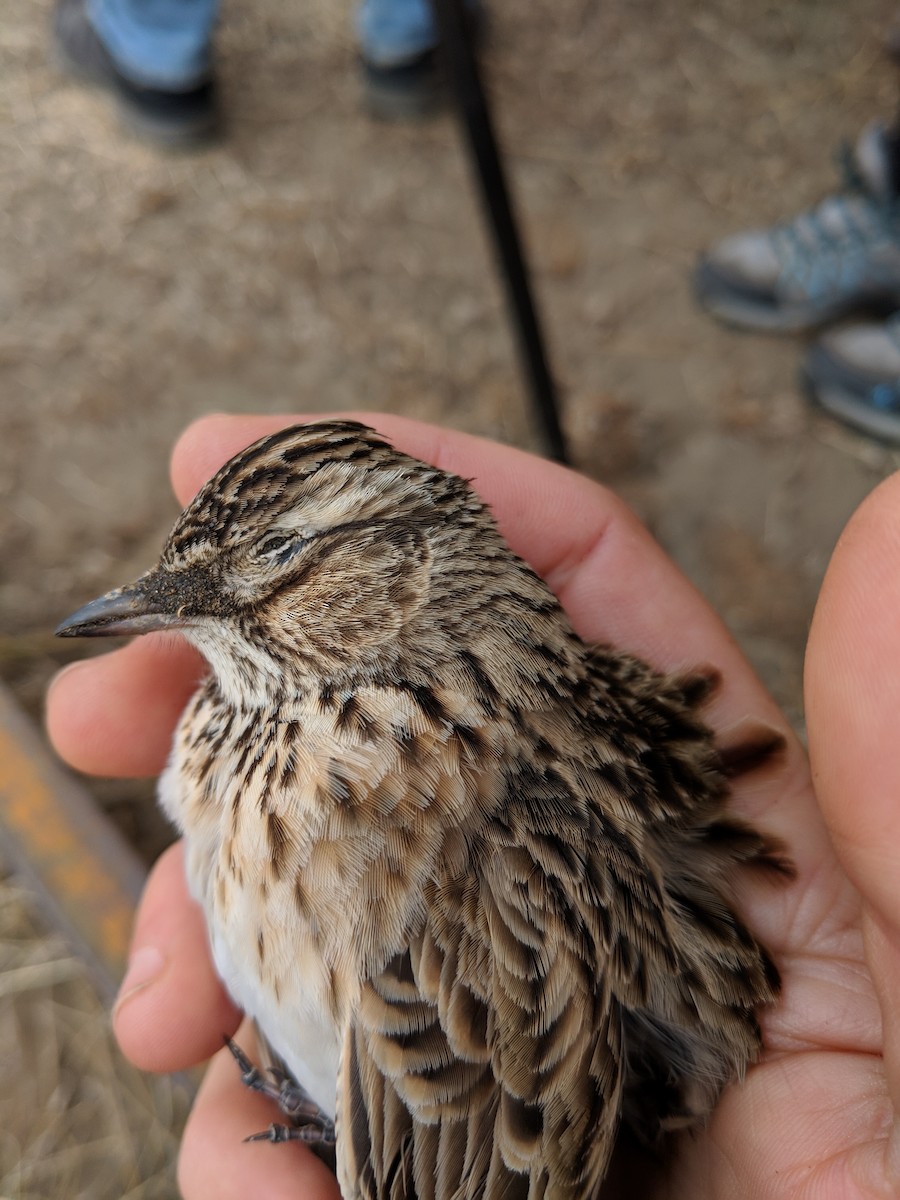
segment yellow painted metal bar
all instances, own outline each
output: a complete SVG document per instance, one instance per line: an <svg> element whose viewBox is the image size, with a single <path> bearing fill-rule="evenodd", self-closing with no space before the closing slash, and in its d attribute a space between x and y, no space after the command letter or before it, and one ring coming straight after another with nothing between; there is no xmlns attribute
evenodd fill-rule
<svg viewBox="0 0 900 1200"><path fill-rule="evenodd" d="M84 789L55 760L36 731L8 694L0 687L0 850L12 871L33 889L51 924L68 936L94 969L99 988L107 996L113 995L124 970L134 909L145 876L140 860Z"/></svg>

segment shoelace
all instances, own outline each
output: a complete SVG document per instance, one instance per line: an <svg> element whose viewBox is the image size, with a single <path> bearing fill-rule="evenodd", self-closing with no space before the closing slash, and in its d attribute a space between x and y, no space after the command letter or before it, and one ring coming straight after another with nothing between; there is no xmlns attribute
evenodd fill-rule
<svg viewBox="0 0 900 1200"><path fill-rule="evenodd" d="M900 286L900 263L892 265L880 260L875 252L883 246L893 243L900 253L900 200L896 197L879 197L873 194L857 166L851 145L844 145L838 155L843 184L841 191L825 198L816 207L773 229L772 236L782 267L779 284L789 291L797 290L810 299L820 302L858 288L866 280L876 283L888 280Z"/></svg>

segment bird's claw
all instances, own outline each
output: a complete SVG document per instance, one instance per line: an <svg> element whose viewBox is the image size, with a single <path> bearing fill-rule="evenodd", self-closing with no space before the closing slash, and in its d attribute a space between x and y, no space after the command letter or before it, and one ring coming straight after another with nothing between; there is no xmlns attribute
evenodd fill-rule
<svg viewBox="0 0 900 1200"><path fill-rule="evenodd" d="M291 1141L299 1141L312 1145L331 1146L335 1145L334 1130L331 1122L323 1122L319 1124L307 1124L299 1126L291 1126L273 1123L267 1129L244 1138L244 1142L269 1142L273 1144L279 1144Z"/></svg>
<svg viewBox="0 0 900 1200"><path fill-rule="evenodd" d="M240 1078L243 1085L277 1103L280 1109L293 1123L289 1125L273 1124L266 1130L248 1137L245 1141L268 1141L275 1144L291 1141L301 1141L308 1144L328 1147L335 1145L334 1124L296 1081L285 1071L276 1065L268 1069L269 1079L252 1062L232 1038L225 1036L224 1041L241 1072Z"/></svg>
<svg viewBox="0 0 900 1200"><path fill-rule="evenodd" d="M261 1092L266 1095L271 1095L272 1087L257 1068L232 1038L225 1036L224 1042L241 1071L241 1083L250 1090Z"/></svg>

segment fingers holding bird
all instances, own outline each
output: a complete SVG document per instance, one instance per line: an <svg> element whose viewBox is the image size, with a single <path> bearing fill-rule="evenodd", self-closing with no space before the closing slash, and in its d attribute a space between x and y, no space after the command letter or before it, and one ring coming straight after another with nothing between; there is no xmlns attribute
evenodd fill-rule
<svg viewBox="0 0 900 1200"><path fill-rule="evenodd" d="M48 692L46 707L47 729L60 756L72 766L85 773L116 777L139 777L157 775L163 768L171 745L172 731L182 709L205 671L201 657L179 638L162 634L149 634L113 651L69 665L57 675Z"/></svg>

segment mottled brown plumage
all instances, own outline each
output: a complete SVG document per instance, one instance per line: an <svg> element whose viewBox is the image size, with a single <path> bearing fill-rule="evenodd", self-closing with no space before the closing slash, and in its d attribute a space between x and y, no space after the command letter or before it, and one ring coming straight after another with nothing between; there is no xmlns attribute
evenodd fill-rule
<svg viewBox="0 0 900 1200"><path fill-rule="evenodd" d="M160 795L185 838L189 881L207 916L213 953L223 980L293 1075L336 1123L338 1176L345 1198L418 1197L422 1200L580 1200L596 1196L621 1122L651 1146L667 1131L696 1125L760 1051L757 1010L777 995L777 970L733 910L734 870L743 864L779 866L764 836L725 814L728 766L697 713L713 682L708 673L664 677L625 653L583 644L545 584L504 544L487 510L462 480L406 457L362 425L330 422L281 431L242 452L209 482L178 520L157 567L133 585L89 605L61 628L72 635L176 626L206 655L212 671L181 719ZM739 771L774 746L766 737L730 760Z"/></svg>

